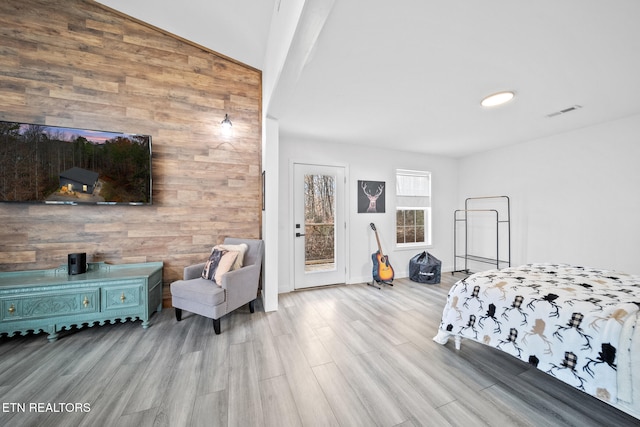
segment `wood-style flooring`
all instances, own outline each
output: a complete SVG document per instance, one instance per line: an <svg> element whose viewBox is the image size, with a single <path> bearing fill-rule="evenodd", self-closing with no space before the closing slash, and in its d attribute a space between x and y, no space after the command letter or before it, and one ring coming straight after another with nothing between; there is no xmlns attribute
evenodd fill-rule
<svg viewBox="0 0 640 427"><path fill-rule="evenodd" d="M362 284L321 288L280 295L278 312L265 313L258 303L254 315L245 307L221 319L222 335L215 335L210 320L185 312L181 323L175 320L173 308L154 315L150 329L142 329L139 321L104 325L61 333L58 341L49 344L44 334L0 339L0 426L14 426L372 426L615 426L640 425L640 421L572 388L510 356L467 340L457 352L451 342L444 347L433 342L448 289L456 278L446 272L440 285L424 285L401 279L380 290ZM66 412L79 404L82 411Z"/></svg>

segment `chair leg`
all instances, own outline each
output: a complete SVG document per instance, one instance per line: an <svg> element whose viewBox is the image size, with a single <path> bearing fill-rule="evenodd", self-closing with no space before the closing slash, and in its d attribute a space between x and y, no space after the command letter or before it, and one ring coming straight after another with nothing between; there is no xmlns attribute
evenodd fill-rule
<svg viewBox="0 0 640 427"><path fill-rule="evenodd" d="M216 335L219 335L221 333L220 324L220 319L213 319L213 324L214 330Z"/></svg>
<svg viewBox="0 0 640 427"><path fill-rule="evenodd" d="M254 313L255 311L255 301L256 301L255 299L249 302L249 308L251 313Z"/></svg>
<svg viewBox="0 0 640 427"><path fill-rule="evenodd" d="M177 321L181 321L182 313L182 309L176 308L175 309L175 316Z"/></svg>

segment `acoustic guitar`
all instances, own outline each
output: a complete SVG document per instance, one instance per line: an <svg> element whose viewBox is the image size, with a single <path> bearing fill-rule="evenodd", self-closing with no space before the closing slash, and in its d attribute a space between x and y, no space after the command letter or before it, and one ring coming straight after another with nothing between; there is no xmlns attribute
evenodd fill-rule
<svg viewBox="0 0 640 427"><path fill-rule="evenodd" d="M378 247L378 251L372 254L373 270L372 269L373 277L374 281L379 283L382 282L390 284L394 277L394 271L389 261L388 256L384 255L381 246L377 230L374 224L370 223L371 228L374 230Z"/></svg>

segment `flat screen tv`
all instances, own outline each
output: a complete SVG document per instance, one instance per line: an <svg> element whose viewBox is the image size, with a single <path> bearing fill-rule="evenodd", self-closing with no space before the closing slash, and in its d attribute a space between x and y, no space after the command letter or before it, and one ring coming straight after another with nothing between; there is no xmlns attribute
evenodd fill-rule
<svg viewBox="0 0 640 427"><path fill-rule="evenodd" d="M151 136L14 122L0 121L0 202L13 202L59 204L148 205L152 202Z"/></svg>

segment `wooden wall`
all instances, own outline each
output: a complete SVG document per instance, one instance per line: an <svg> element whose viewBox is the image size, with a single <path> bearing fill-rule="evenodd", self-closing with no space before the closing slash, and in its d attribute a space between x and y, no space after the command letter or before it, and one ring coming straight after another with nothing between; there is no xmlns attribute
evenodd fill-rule
<svg viewBox="0 0 640 427"><path fill-rule="evenodd" d="M169 282L181 278L183 266L205 260L211 247L228 236L260 238L261 182L261 72L109 9L93 1L1 0L0 5L0 120L146 134L152 135L153 157L153 206L61 206L0 203L0 271L53 268L65 263L69 252L86 252L88 260L115 263L164 261L165 306ZM226 112L233 122L232 135L225 134L219 125Z"/></svg>

